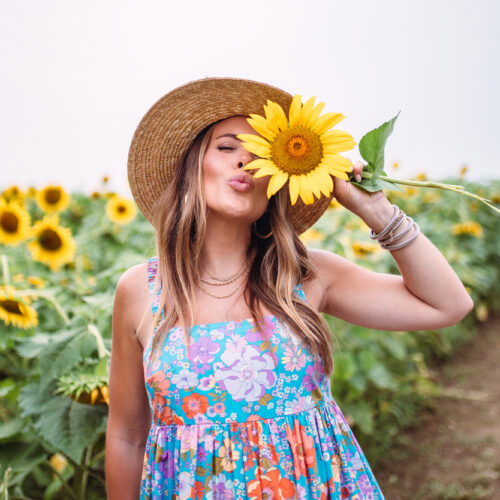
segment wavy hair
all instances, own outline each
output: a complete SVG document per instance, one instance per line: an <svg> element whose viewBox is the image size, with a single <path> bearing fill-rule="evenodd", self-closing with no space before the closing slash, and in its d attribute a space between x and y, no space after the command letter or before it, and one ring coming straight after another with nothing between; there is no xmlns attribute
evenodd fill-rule
<svg viewBox="0 0 500 500"><path fill-rule="evenodd" d="M158 356L162 342L174 326L179 322L184 332L186 349L189 349L190 328L194 323L196 306L195 289L199 281L199 269L201 252L206 232L207 211L204 196L202 162L212 134L214 123L201 132L195 139L175 172L173 179L155 205L153 222L158 259L158 268L155 290L163 283L168 283L168 287L162 286L158 308L152 324L159 326L152 340L152 360ZM311 353L319 359L326 374L331 374L333 367L331 334L324 318L293 292L295 287L314 278L315 274L306 249L286 216L286 208L290 200L285 190L280 190L270 199L267 210L255 225L266 228L265 233L272 229L272 237L263 239L252 232L247 257L254 256L250 266L244 297L258 330L262 333L262 316L258 305L263 305L288 326L303 342ZM165 307L168 293L169 307ZM161 321L162 310L165 314Z"/></svg>

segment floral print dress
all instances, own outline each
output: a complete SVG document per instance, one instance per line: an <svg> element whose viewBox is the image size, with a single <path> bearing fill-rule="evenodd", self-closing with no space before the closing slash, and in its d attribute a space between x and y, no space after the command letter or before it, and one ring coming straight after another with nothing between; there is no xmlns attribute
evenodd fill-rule
<svg viewBox="0 0 500 500"><path fill-rule="evenodd" d="M363 453L331 394L329 377L324 375L320 361L311 355L285 325L274 316L265 316L263 335L255 327L253 320L222 322L194 326L191 330L189 357L184 345L182 328L170 330L158 357L152 358L151 339L144 351L144 367L145 381L153 418L146 446L140 491L142 499L154 500L189 499L253 500L262 499L384 499ZM153 313L157 312L160 290L154 291L158 258L148 259L149 289L153 296ZM299 285L294 291L305 301L303 288Z"/></svg>

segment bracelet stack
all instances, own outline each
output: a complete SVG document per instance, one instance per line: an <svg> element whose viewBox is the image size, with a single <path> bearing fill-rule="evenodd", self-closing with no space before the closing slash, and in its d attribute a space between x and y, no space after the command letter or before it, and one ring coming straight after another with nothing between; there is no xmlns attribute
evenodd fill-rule
<svg viewBox="0 0 500 500"><path fill-rule="evenodd" d="M417 223L413 221L413 219L405 214L399 207L393 204L394 213L391 219L384 229L383 229L377 234L372 230L370 230L370 237L373 239L378 241L382 248L389 250L394 250L402 248L408 245L418 236L420 229ZM411 234L407 239L400 241L404 236L410 233ZM411 233L412 229L414 229L413 235Z"/></svg>

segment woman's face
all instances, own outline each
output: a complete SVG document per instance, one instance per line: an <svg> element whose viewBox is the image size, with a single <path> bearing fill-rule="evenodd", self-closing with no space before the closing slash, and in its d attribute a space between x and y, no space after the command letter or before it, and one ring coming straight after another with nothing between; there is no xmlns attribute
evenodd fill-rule
<svg viewBox="0 0 500 500"><path fill-rule="evenodd" d="M242 167L253 161L256 157L244 149L240 140L235 137L239 134L255 134L254 130L249 125L244 117L236 116L222 121L215 125L203 161L203 181L206 203L211 213L215 213L231 219L240 219L244 222L250 223L260 218L267 208L268 200L266 193L269 180L269 176L257 179L252 176L251 172L245 171Z"/></svg>

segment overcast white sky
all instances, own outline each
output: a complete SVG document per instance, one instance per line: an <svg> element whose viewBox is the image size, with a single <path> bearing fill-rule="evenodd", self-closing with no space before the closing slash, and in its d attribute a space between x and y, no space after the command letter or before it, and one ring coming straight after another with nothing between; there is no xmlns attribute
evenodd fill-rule
<svg viewBox="0 0 500 500"><path fill-rule="evenodd" d="M400 177L423 171L434 178L456 173L466 163L473 179L500 178L500 3L496 0L354 0L340 2L333 0L231 0L79 0L4 0L0 3L1 79L0 190L11 184L41 186L50 182L61 183L69 189L91 190L99 186L102 175L110 175L114 189L127 193L126 168L128 149L135 127L149 107L169 90L188 81L207 76L237 76L266 82L306 97L314 95L326 103L325 111L340 111L347 117L340 125L358 140L365 133L402 110L393 135L388 142L386 162L400 161Z"/></svg>

